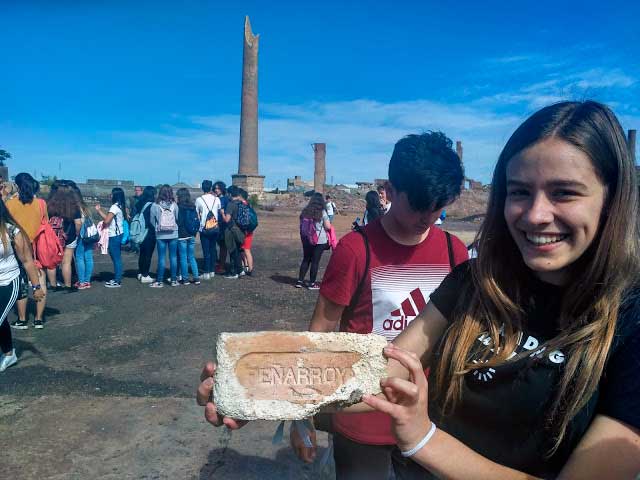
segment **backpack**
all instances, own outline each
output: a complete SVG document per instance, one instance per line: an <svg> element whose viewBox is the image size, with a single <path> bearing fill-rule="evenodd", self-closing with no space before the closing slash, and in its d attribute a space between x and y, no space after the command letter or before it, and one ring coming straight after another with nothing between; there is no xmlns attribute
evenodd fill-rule
<svg viewBox="0 0 640 480"><path fill-rule="evenodd" d="M66 239L67 237L64 231L64 221L62 217L56 216L52 216L49 220L49 224L52 228L52 229L61 245L64 248L66 244Z"/></svg>
<svg viewBox="0 0 640 480"><path fill-rule="evenodd" d="M160 206L161 210L161 213L157 224L156 231L161 232L172 232L178 229L172 204L169 208L167 208Z"/></svg>
<svg viewBox="0 0 640 480"><path fill-rule="evenodd" d="M219 228L218 221L215 214L213 212L202 198L203 203L204 203L208 210L206 216L204 225L201 232L201 236L203 235L206 237L212 236L219 232Z"/></svg>
<svg viewBox="0 0 640 480"><path fill-rule="evenodd" d="M184 225L185 230L191 235L195 236L198 232L200 228L200 220L198 216L197 211L193 208L184 208L178 213L181 215L183 210L185 212Z"/></svg>
<svg viewBox="0 0 640 480"><path fill-rule="evenodd" d="M316 228L316 223L314 219L306 217L300 217L300 236L302 241L305 241L312 245L317 245L319 237L318 232Z"/></svg>
<svg viewBox="0 0 640 480"><path fill-rule="evenodd" d="M145 210L151 206L152 202L147 202L143 207L141 211L136 214L133 218L129 227L129 241L134 245L139 245L143 242L146 237L148 232L144 215Z"/></svg>
<svg viewBox="0 0 640 480"><path fill-rule="evenodd" d="M250 206L248 206L249 210L250 222L248 227L246 231L248 232L252 232L257 228L258 224L258 219L256 211Z"/></svg>
<svg viewBox="0 0 640 480"><path fill-rule="evenodd" d="M44 201L40 200L40 204L42 216L40 227L33 241L33 249L34 257L39 268L54 269L62 262L64 252L64 248L59 239L51 224L45 220L43 206Z"/></svg>
<svg viewBox="0 0 640 480"><path fill-rule="evenodd" d="M240 229L245 232L252 232L256 229L258 224L257 215L254 209L249 205L239 201L238 206L238 210L236 220L236 222Z"/></svg>
<svg viewBox="0 0 640 480"><path fill-rule="evenodd" d="M83 222L80 232L80 238L83 243L87 244L91 244L99 241L100 236L97 227L89 216L86 216Z"/></svg>
<svg viewBox="0 0 640 480"><path fill-rule="evenodd" d="M125 221L124 218L122 224L123 229L121 243L121 245L125 245L129 242L130 238L130 231L129 224L126 219Z"/></svg>

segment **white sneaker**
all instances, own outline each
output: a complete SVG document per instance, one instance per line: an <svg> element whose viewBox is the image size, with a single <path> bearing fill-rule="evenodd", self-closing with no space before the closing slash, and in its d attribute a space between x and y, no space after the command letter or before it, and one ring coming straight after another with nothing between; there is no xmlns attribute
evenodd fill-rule
<svg viewBox="0 0 640 480"><path fill-rule="evenodd" d="M137 274L137 280L140 281L141 281L142 276L139 272L139 274Z"/></svg>
<svg viewBox="0 0 640 480"><path fill-rule="evenodd" d="M210 273L203 273L201 277L202 280L209 280L210 278Z"/></svg>
<svg viewBox="0 0 640 480"><path fill-rule="evenodd" d="M153 283L153 278L149 275L145 276L141 276L140 281L144 284Z"/></svg>
<svg viewBox="0 0 640 480"><path fill-rule="evenodd" d="M177 275L177 281L182 281L182 275Z"/></svg>
<svg viewBox="0 0 640 480"><path fill-rule="evenodd" d="M14 349L12 354L10 355L4 355L0 358L2 358L0 362L0 372L4 371L11 366L15 364L16 364L18 359Z"/></svg>

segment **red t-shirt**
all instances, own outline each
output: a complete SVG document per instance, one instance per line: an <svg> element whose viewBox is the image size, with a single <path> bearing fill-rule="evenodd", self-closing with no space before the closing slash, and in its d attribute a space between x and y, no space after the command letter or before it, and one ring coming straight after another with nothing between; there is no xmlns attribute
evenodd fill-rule
<svg viewBox="0 0 640 480"><path fill-rule="evenodd" d="M379 219L364 227L369 243L370 267L357 304L351 313L343 315L340 331L366 334L377 333L392 341L425 307L431 294L451 270L445 233L437 227L432 226L426 239L418 245L408 246L398 244L386 234ZM320 294L332 302L345 306L349 305L365 270L366 254L364 241L360 233L352 232L342 238L332 255L323 277ZM377 445L395 445L389 416L378 412L360 414L334 414L334 428L343 435L359 443ZM456 237L452 235L454 263L459 264L468 259L467 247Z"/></svg>

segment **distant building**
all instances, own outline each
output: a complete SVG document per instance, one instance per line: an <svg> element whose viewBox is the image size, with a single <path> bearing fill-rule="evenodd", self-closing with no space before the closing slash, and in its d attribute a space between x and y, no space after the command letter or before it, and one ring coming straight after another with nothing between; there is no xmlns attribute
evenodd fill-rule
<svg viewBox="0 0 640 480"><path fill-rule="evenodd" d="M353 193L358 190L358 186L354 184L339 184L332 187L335 189L342 192L349 193Z"/></svg>
<svg viewBox="0 0 640 480"><path fill-rule="evenodd" d="M360 181L362 182L356 182L357 187L359 191L369 191L374 189L376 185L372 182L364 182Z"/></svg>
<svg viewBox="0 0 640 480"><path fill-rule="evenodd" d="M470 190L474 190L479 191L484 190L482 182L476 181L471 179L467 179L468 183L468 189Z"/></svg>
<svg viewBox="0 0 640 480"><path fill-rule="evenodd" d="M98 201L102 203L109 202L111 197L111 193L112 189L117 187L122 188L125 194L125 197L130 197L134 195L135 185L134 181L130 180L112 179L88 179L86 183L79 183L77 184L82 193L82 194L86 201Z"/></svg>
<svg viewBox="0 0 640 480"><path fill-rule="evenodd" d="M134 181L129 180L109 179L88 179L86 183L88 185L92 185L104 187L108 187L115 188L113 187L130 188L135 188Z"/></svg>
<svg viewBox="0 0 640 480"><path fill-rule="evenodd" d="M173 190L175 196L178 189L182 188L186 188L190 191L191 199L195 201L195 199L203 194L203 190L199 187L195 187L187 184L183 182L179 182L171 186Z"/></svg>
<svg viewBox="0 0 640 480"><path fill-rule="evenodd" d="M306 181L301 178L301 176L294 176L294 178L287 178L287 192L303 192L314 188L314 181Z"/></svg>

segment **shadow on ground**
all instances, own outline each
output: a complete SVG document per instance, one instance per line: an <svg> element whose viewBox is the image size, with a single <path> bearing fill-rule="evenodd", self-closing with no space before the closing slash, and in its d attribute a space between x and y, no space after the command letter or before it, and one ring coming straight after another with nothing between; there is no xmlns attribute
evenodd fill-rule
<svg viewBox="0 0 640 480"><path fill-rule="evenodd" d="M272 275L271 274L270 279L278 283L294 286L295 285L297 281L297 277L294 277L282 275L275 274L277 275Z"/></svg>
<svg viewBox="0 0 640 480"><path fill-rule="evenodd" d="M36 302L30 297L27 302L27 319L31 318L31 319L35 318L36 314ZM60 314L60 310L56 308L48 307L50 306L45 306L44 312L44 316L45 322L47 318L53 317ZM47 291L47 295L51 294Z"/></svg>
<svg viewBox="0 0 640 480"><path fill-rule="evenodd" d="M326 480L334 478L334 471L332 461L321 467L319 460L312 464L306 464L295 457L291 448L287 445L277 451L274 458L268 458L257 456L243 455L230 448L217 448L209 452L207 462L200 470L199 480L210 480L226 478L235 478L241 470L243 480L286 479L301 479ZM322 458L326 449L318 448L318 458Z"/></svg>
<svg viewBox="0 0 640 480"><path fill-rule="evenodd" d="M23 352L29 352L40 360L44 362L45 361L45 357L41 351L35 346L33 342L31 342L19 339L13 339L13 345L16 351ZM9 370L8 374L12 372Z"/></svg>
<svg viewBox="0 0 640 480"><path fill-rule="evenodd" d="M43 365L36 365L32 366L24 366L20 369L7 370L3 377L3 388L15 395L32 396L41 396L45 390L48 395L56 394L67 395L75 393L86 394L97 396L165 397L179 397L188 398L189 396L178 388L164 384L135 381L118 380L94 373L69 370L55 370ZM30 343L19 340L15 343L19 349L33 351L37 356L42 356ZM29 378L29 382L25 382L23 378Z"/></svg>

